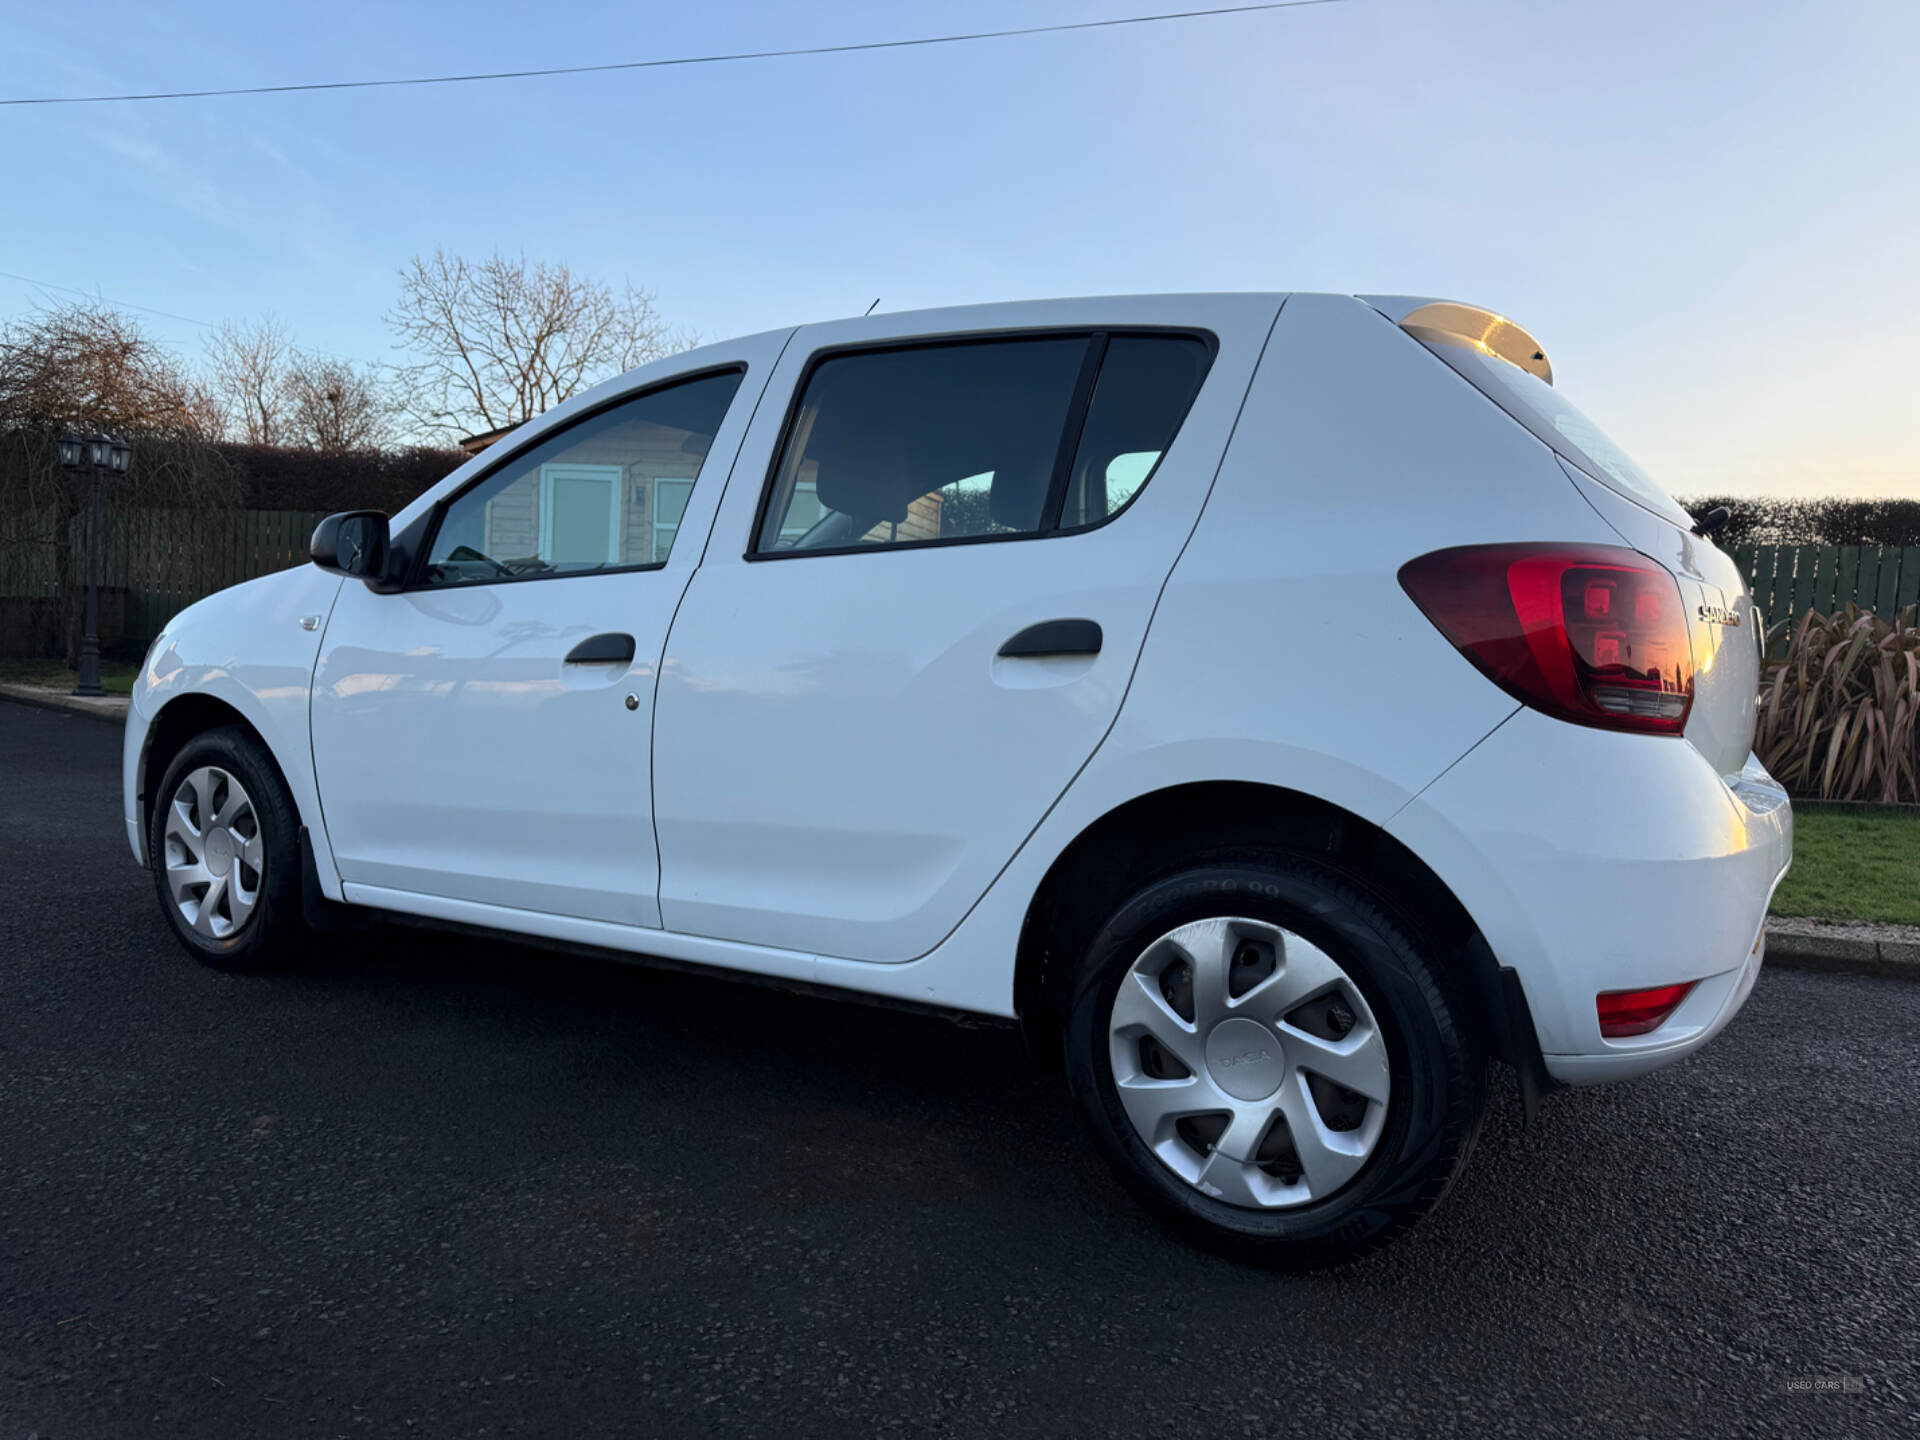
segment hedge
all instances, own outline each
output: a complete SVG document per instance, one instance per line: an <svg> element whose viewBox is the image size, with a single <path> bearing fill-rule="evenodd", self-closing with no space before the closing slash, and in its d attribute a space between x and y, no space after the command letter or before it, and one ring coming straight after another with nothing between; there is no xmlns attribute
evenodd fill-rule
<svg viewBox="0 0 1920 1440"><path fill-rule="evenodd" d="M1920 500L1835 498L1809 499L1710 496L1680 500L1680 504L1697 517L1722 504L1729 508L1732 517L1714 539L1724 549L1756 544L1850 546L1861 545L1920 546Z"/></svg>
<svg viewBox="0 0 1920 1440"><path fill-rule="evenodd" d="M326 453L310 450L222 442L214 447L243 478L246 509L320 511L368 509L396 512L427 488L464 463L468 456L460 451L418 447L402 449Z"/></svg>

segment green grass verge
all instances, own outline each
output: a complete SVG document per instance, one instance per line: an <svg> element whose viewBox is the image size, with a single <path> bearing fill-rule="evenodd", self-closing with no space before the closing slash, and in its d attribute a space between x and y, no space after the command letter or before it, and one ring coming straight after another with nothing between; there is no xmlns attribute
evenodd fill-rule
<svg viewBox="0 0 1920 1440"><path fill-rule="evenodd" d="M1771 910L1773 914L1850 921L1920 925L1920 817L1909 813L1868 814L1797 810L1795 816L1795 856L1792 870L1776 892Z"/></svg>
<svg viewBox="0 0 1920 1440"><path fill-rule="evenodd" d="M0 683L13 683L45 687L71 692L77 680L77 673L56 660L22 659L0 659ZM139 666L134 662L102 660L102 689L110 695L128 695Z"/></svg>

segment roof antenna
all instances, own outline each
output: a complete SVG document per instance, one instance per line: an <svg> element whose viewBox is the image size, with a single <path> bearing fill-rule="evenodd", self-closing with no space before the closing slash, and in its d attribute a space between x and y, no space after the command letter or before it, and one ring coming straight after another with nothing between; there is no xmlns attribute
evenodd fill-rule
<svg viewBox="0 0 1920 1440"><path fill-rule="evenodd" d="M880 302L880 297L876 297L866 312L863 312L863 315L870 315Z"/></svg>

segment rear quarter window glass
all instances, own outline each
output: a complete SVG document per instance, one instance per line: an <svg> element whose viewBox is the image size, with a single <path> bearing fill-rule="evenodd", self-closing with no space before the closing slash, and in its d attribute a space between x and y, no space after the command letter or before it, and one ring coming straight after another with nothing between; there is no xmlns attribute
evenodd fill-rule
<svg viewBox="0 0 1920 1440"><path fill-rule="evenodd" d="M1148 482L1185 418L1211 363L1211 347L1196 337L1170 335L1118 335L1108 342L1070 473L1060 528L1073 529L1099 524L1124 508Z"/></svg>

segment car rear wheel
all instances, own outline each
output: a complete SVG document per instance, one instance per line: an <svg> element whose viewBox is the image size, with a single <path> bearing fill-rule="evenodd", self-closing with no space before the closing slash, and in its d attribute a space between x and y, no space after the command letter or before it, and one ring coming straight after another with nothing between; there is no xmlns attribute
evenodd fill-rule
<svg viewBox="0 0 1920 1440"><path fill-rule="evenodd" d="M194 736L173 759L155 790L149 825L150 862L162 908L182 944L196 958L218 969L237 971L276 969L292 960L304 928L300 911L296 811L271 757L256 737L235 725Z"/></svg>
<svg viewBox="0 0 1920 1440"><path fill-rule="evenodd" d="M1161 1216L1203 1245L1244 1260L1294 1270L1339 1263L1381 1248L1438 1202L1469 1154L1485 1104L1486 1050L1451 974L1372 897L1344 877L1302 857L1260 853L1195 865L1142 886L1122 904L1092 943L1078 978L1067 1021L1068 1076L1086 1121L1123 1180Z"/></svg>

